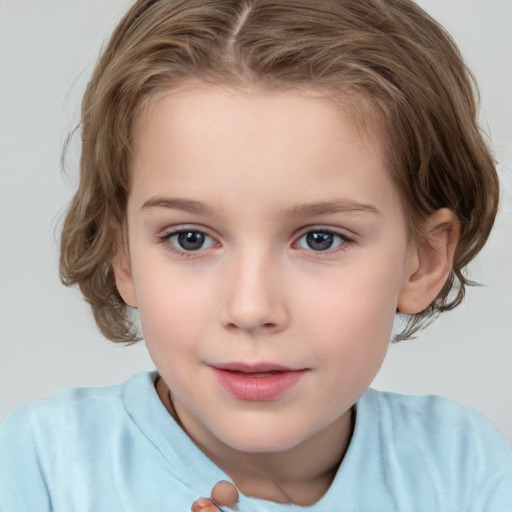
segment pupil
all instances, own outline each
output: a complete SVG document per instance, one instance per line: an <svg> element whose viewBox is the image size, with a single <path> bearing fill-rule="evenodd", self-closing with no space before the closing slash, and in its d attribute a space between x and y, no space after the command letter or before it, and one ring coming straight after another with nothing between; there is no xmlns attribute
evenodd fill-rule
<svg viewBox="0 0 512 512"><path fill-rule="evenodd" d="M332 246L333 242L333 235L329 233L321 232L311 232L306 235L306 240L309 247L313 250L319 251L328 249Z"/></svg>
<svg viewBox="0 0 512 512"><path fill-rule="evenodd" d="M193 251L201 248L204 242L204 234L197 232L182 232L178 234L178 243L183 249Z"/></svg>

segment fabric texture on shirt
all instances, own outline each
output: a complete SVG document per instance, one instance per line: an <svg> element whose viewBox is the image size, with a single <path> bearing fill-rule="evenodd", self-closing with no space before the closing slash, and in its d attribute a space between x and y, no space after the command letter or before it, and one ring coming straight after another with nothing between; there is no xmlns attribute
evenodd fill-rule
<svg viewBox="0 0 512 512"><path fill-rule="evenodd" d="M120 385L101 388L77 388L60 393L51 399L22 406L9 415L0 426L0 512L189 512L194 501L202 496L208 496L214 484L229 477L202 453L168 413L155 392L156 373L140 373ZM246 512L512 512L512 453L504 438L480 413L435 396L417 397L377 391L369 388L356 404L356 426L347 453L328 492L316 504L306 507L275 503L241 495L236 511Z"/></svg>

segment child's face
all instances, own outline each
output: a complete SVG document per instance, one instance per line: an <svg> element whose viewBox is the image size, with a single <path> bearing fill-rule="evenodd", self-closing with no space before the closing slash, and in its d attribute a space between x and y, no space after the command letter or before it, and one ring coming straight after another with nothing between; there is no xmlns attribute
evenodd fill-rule
<svg viewBox="0 0 512 512"><path fill-rule="evenodd" d="M136 126L132 186L128 204L129 260L117 264L117 282L124 299L139 311L146 342L159 373L172 391L175 406L188 432L218 440L240 451L276 451L294 447L343 417L376 375L388 347L394 316L407 282L417 263L414 248L409 245L402 208L387 170L380 138L362 136L347 112L311 95L295 93L240 92L205 86L155 99ZM267 373L269 369L288 371Z"/></svg>

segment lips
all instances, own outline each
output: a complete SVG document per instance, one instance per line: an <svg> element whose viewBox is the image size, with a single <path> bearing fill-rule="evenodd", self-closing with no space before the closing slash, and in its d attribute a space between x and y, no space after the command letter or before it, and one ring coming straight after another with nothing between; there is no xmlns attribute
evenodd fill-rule
<svg viewBox="0 0 512 512"><path fill-rule="evenodd" d="M269 401L274 400L283 395L300 382L308 370L304 368L297 369L269 363L250 364L238 362L229 362L220 364L210 365L218 381L227 393L241 400L254 401Z"/></svg>

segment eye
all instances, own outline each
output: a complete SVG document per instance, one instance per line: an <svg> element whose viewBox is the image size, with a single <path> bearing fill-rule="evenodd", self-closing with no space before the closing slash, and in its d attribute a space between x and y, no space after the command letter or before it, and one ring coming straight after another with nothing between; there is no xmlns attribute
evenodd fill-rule
<svg viewBox="0 0 512 512"><path fill-rule="evenodd" d="M213 238L201 231L189 229L185 229L181 230L177 230L165 236L165 240L167 241L178 250L190 252L191 251L196 251L214 246L216 243Z"/></svg>
<svg viewBox="0 0 512 512"><path fill-rule="evenodd" d="M341 234L326 230L312 230L301 236L297 243L298 247L315 251L326 251L330 249L334 249L349 241L349 239Z"/></svg>

